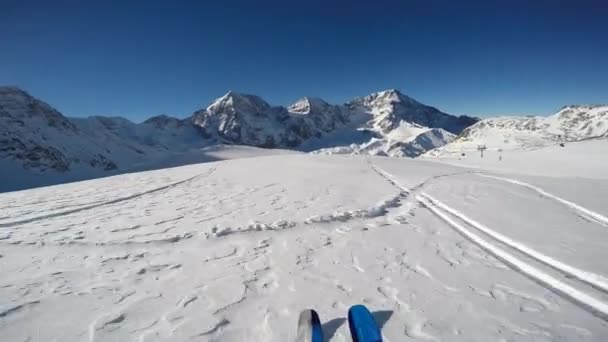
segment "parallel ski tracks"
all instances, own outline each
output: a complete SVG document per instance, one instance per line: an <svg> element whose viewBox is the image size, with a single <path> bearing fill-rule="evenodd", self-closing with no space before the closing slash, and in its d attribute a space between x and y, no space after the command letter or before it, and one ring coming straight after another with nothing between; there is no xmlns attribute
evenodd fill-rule
<svg viewBox="0 0 608 342"><path fill-rule="evenodd" d="M500 260L512 269L520 273L548 289L573 302L603 320L608 321L608 304L593 295L559 279L541 268L537 267L534 263L541 264L561 273L566 277L591 287L601 294L608 295L608 278L598 274L572 266L541 253L520 242L503 235L480 223L470 218L461 212L422 191L420 186L410 189L400 184L392 175L381 168L368 159L368 163L373 170L401 191L405 193L446 223L456 231L488 253ZM502 177L497 177L480 174L480 175L505 181L527 187L540 193L544 196L558 201L599 223L603 223L604 217L587 209L560 198L532 185Z"/></svg>
<svg viewBox="0 0 608 342"><path fill-rule="evenodd" d="M173 188L192 181L196 179L209 176L217 169L213 167L202 173L183 180L171 183L163 186L127 196L114 199L108 201L96 202L86 205L81 206L76 208L53 213L10 222L0 223L0 228L8 228L52 218L64 216L89 210L130 200L136 199L146 195Z"/></svg>
<svg viewBox="0 0 608 342"><path fill-rule="evenodd" d="M525 182L505 177L480 173L475 174L479 176L499 180L524 187L536 192L543 197L553 200L567 207L580 216L588 220L596 223L608 228L608 217L575 203L567 200L556 195L552 194L541 188Z"/></svg>

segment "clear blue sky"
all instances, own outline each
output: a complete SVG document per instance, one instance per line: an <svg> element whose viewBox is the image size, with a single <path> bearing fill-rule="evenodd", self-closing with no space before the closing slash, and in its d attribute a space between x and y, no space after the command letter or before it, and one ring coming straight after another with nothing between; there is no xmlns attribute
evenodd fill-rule
<svg viewBox="0 0 608 342"><path fill-rule="evenodd" d="M231 89L259 95L271 103L286 105L304 95L323 97L330 102L341 103L354 97L389 88L397 88L414 98L450 113L485 116L499 114L549 114L565 104L608 103L608 2L604 0L554 1L355 1L212 1L108 1L54 1L0 0L0 84L19 86L71 116L104 115L121 115L136 121L161 113L184 117Z"/></svg>

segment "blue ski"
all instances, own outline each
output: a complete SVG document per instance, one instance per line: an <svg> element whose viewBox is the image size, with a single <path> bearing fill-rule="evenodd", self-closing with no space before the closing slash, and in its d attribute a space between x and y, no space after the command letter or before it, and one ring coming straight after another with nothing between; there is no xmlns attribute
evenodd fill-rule
<svg viewBox="0 0 608 342"><path fill-rule="evenodd" d="M297 336L295 342L323 342L323 333L322 328L319 317L316 311L310 309L301 311L298 321L298 325Z"/></svg>
<svg viewBox="0 0 608 342"><path fill-rule="evenodd" d="M382 342L382 337L381 332L374 318L368 309L362 305L356 305L349 308L348 316L349 326L353 342Z"/></svg>

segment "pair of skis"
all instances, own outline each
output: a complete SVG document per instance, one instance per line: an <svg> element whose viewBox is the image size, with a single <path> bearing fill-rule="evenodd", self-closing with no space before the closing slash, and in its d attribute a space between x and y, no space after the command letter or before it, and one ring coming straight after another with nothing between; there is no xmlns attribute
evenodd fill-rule
<svg viewBox="0 0 608 342"><path fill-rule="evenodd" d="M349 326L353 342L382 342L381 332L375 320L369 310L364 305L356 305L349 308L348 317ZM296 342L324 342L323 331L321 323L317 312L311 309L301 311L298 322L298 328Z"/></svg>

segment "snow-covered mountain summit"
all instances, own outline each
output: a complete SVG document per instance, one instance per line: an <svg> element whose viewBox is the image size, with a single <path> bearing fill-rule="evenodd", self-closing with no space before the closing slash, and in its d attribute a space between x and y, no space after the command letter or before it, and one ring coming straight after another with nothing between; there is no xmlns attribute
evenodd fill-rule
<svg viewBox="0 0 608 342"><path fill-rule="evenodd" d="M64 117L56 110L46 103L33 97L26 92L16 87L8 86L0 86L0 117L5 125L2 127L11 127L8 125L25 126L28 121L34 122L60 130L76 132L76 128L72 125L68 119Z"/></svg>
<svg viewBox="0 0 608 342"><path fill-rule="evenodd" d="M337 108L337 106L331 105L322 99L315 97L304 97L299 99L288 107L288 110L293 113L307 114L323 112L331 111Z"/></svg>
<svg viewBox="0 0 608 342"><path fill-rule="evenodd" d="M608 136L608 105L573 105L563 107L559 112L547 117L504 117L484 119L464 130L452 143L429 153L432 156L438 156L459 153L476 150L481 144L490 150L497 150L532 149L560 143L589 139Z"/></svg>
<svg viewBox="0 0 608 342"><path fill-rule="evenodd" d="M0 164L10 174L19 174L23 170L37 180L44 172L46 180L51 178L51 173L63 181L91 178L117 173L197 161L200 147L224 143L269 148L284 148L323 153L362 153L382 155L415 157L428 150L445 144L469 122L476 119L453 116L421 103L395 90L384 91L353 100L343 105L334 105L316 97L304 97L289 106L274 106L257 96L230 91L184 120L163 115L152 117L142 123L134 123L122 117L95 116L86 118L68 118L52 107L16 87L1 87L0 93ZM39 182L35 184L53 184L61 181Z"/></svg>
<svg viewBox="0 0 608 342"><path fill-rule="evenodd" d="M342 131L336 134L341 143L336 144L323 141L316 143L317 153L323 153L332 154L336 153L384 155L402 157L415 157L427 151L444 145L452 140L463 128L475 123L477 119L465 116L459 117L444 113L433 107L427 106L393 88L363 97L356 98L342 106L354 124L350 127L353 140L349 142L345 137L350 135ZM331 140L330 137L324 140Z"/></svg>
<svg viewBox="0 0 608 342"><path fill-rule="evenodd" d="M272 106L258 96L238 93L231 91L213 102L205 109L195 112L192 117L192 122L201 129L205 136L226 142L270 148L281 147L295 148L305 140L314 137L319 137L325 132L331 131L337 127L346 123L346 118L343 117L339 108L327 104L321 100L312 100L306 98L287 108L280 106Z"/></svg>
<svg viewBox="0 0 608 342"><path fill-rule="evenodd" d="M477 119L466 116L459 116L459 117L444 113L433 107L421 103L410 97L409 97L394 89L378 92L361 98L357 98L346 105L355 110L363 110L373 115L373 125L384 133L388 133L399 126L402 121L404 121L431 128L441 128L453 134L458 134L465 128L475 123Z"/></svg>
<svg viewBox="0 0 608 342"><path fill-rule="evenodd" d="M212 137L224 142L265 147L283 147L301 149L309 151L316 150L321 153L361 153L384 154L399 156L415 156L427 150L403 146L417 135L432 129L444 129L446 134L438 134L450 141L452 134L457 134L464 128L474 123L476 119L464 116L458 117L444 113L433 107L427 106L395 90L391 89L355 99L343 105L332 105L319 98L303 97L286 108L281 106L273 107L257 96L240 94L232 91L219 98L206 108L198 111L194 114L192 120L203 132L206 137ZM440 145L423 145L433 149L444 144L443 139L431 139ZM403 139L403 133L406 126L415 128ZM397 151L395 145L398 141L405 150Z"/></svg>
<svg viewBox="0 0 608 342"><path fill-rule="evenodd" d="M271 109L271 106L261 98L255 95L243 94L233 91L229 91L227 94L215 100L207 107L207 111L214 113L221 113L227 111L246 113L255 115L256 114L263 113Z"/></svg>

